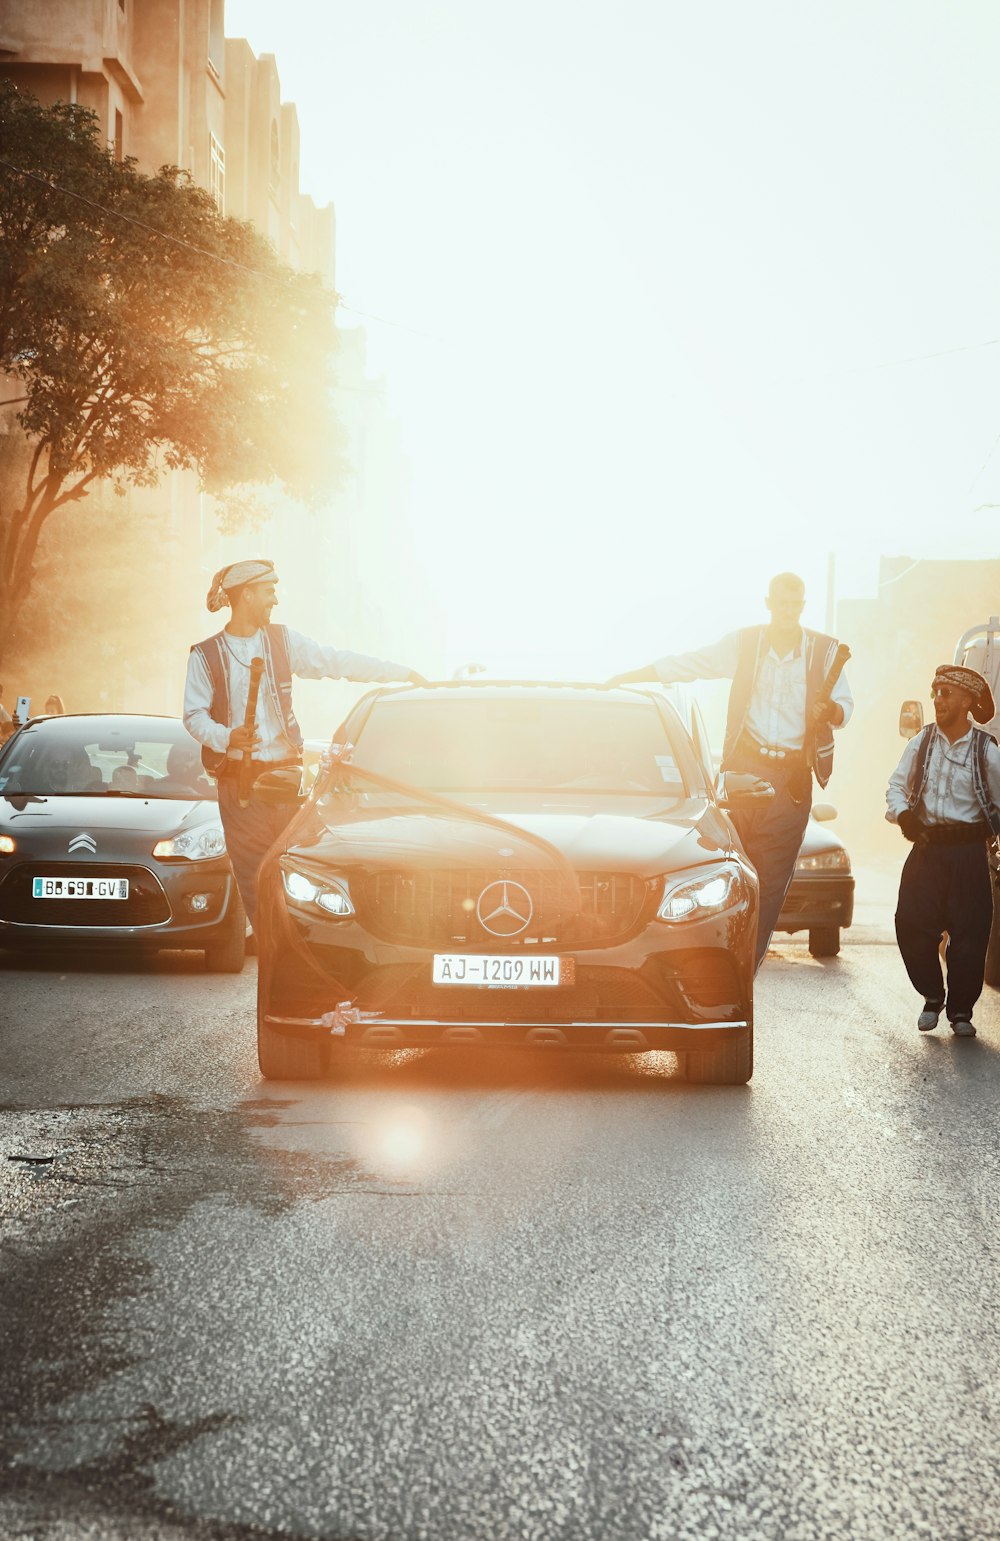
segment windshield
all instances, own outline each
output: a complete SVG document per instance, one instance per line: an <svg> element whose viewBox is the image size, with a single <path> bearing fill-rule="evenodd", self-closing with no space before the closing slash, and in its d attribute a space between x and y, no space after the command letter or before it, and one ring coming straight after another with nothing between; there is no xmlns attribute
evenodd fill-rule
<svg viewBox="0 0 1000 1541"><path fill-rule="evenodd" d="M682 768L685 762L654 703L604 700L461 698L390 700L375 703L357 734L354 757L359 765L410 785L442 793L558 792L679 799L689 795Z"/></svg>
<svg viewBox="0 0 1000 1541"><path fill-rule="evenodd" d="M133 796L146 798L218 800L215 785L203 772L199 748L178 720L110 717L50 718L27 727L10 740L0 760L0 795L73 796Z"/></svg>

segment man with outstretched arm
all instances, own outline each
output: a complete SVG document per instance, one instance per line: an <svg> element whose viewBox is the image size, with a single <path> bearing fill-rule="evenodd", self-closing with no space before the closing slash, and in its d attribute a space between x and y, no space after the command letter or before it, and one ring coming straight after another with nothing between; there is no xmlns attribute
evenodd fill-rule
<svg viewBox="0 0 1000 1541"><path fill-rule="evenodd" d="M789 886L810 811L813 773L822 788L827 785L833 766L833 729L844 726L853 711L853 697L841 671L828 694L824 687L837 654L837 639L801 627L800 618L805 601L804 583L794 573L780 573L771 580L766 600L771 622L730 633L715 644L694 652L663 658L645 668L615 676L609 685L658 681L665 684L701 679L732 678L721 769L749 774L774 786L774 799L749 801L731 813L745 851L756 869L760 885L757 967L764 957Z"/></svg>
<svg viewBox="0 0 1000 1541"><path fill-rule="evenodd" d="M263 857L290 820L298 804L293 791L286 803L274 804L250 793L247 807L241 807L236 783L245 750L252 752L252 775L301 763L302 735L292 707L292 677L344 679L362 682L426 682L421 675L401 665L320 644L285 626L270 623L278 579L271 561L259 559L230 564L215 575L205 603L213 613L228 605L232 614L222 630L190 648L182 719L188 731L201 745L204 768L218 780L219 809L233 871L251 926L255 916L257 875ZM251 664L258 657L264 664L253 727L245 727Z"/></svg>
<svg viewBox="0 0 1000 1541"><path fill-rule="evenodd" d="M936 720L924 726L908 743L887 787L887 816L913 845L902 870L895 921L898 945L911 983L925 1001L916 1023L920 1032L932 1031L944 1011L956 1037L975 1037L972 1013L981 993L993 915L993 899L987 847L1000 833L1000 751L992 734L975 724L990 722L996 712L990 686L979 672L960 665L940 665L931 684ZM939 949L943 933L948 933L946 990Z"/></svg>

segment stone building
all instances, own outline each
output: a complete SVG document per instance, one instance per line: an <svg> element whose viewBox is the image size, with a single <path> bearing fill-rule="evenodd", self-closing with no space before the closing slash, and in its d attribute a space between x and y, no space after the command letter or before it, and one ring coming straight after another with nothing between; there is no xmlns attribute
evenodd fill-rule
<svg viewBox="0 0 1000 1541"><path fill-rule="evenodd" d="M253 222L287 263L303 271L318 272L334 287L334 220L332 206L317 207L298 187L299 133L295 105L281 102L279 77L273 56L256 57L245 40L225 38L223 0L4 0L0 21L0 73L45 102L76 102L95 111L117 156L133 156L147 172L169 163L188 170L195 181L211 191L221 211Z"/></svg>
<svg viewBox="0 0 1000 1541"><path fill-rule="evenodd" d="M94 110L117 157L133 156L146 173L166 164L178 165L211 192L221 212L251 221L291 267L320 274L332 290L335 283L335 219L332 205L319 206L299 189L299 130L295 106L282 100L274 56L256 57L246 40L225 38L224 0L5 0L0 11L0 74L46 103L75 102ZM211 502L200 493L193 473L171 472L153 489L132 489L127 510L113 505L127 545L138 526L161 571L166 563L193 573L189 596L178 600L177 633L190 638L207 625L201 602L211 571L232 554L219 532ZM177 711L183 670L167 648L146 659L124 635L113 644L105 635L102 657L94 656L77 693L63 685L68 696L92 693L90 682L100 677L99 698L87 704ZM102 492L95 492L86 511L70 511L63 517L80 521L81 535ZM141 573L142 554L122 549L123 567ZM287 510L287 520L307 517ZM134 625L121 628L135 637Z"/></svg>

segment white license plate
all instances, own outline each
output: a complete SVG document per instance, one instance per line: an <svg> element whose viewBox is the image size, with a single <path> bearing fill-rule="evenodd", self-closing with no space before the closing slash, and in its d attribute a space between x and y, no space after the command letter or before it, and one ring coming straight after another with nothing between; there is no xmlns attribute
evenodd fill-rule
<svg viewBox="0 0 1000 1541"><path fill-rule="evenodd" d="M558 956L544 955L520 956L503 955L435 954L433 961L433 983L441 985L457 985L490 988L537 988L558 986L561 981L561 960Z"/></svg>
<svg viewBox="0 0 1000 1541"><path fill-rule="evenodd" d="M121 878L74 877L47 877L35 876L32 880L32 897L38 899L74 899L123 900L128 898L129 880Z"/></svg>

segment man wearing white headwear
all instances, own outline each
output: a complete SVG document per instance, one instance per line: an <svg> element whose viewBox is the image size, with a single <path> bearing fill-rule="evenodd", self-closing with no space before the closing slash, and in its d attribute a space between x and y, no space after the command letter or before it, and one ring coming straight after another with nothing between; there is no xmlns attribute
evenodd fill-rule
<svg viewBox="0 0 1000 1541"><path fill-rule="evenodd" d="M325 646L289 628L270 623L278 579L272 563L262 559L230 564L215 575L206 600L210 612L231 606L231 617L223 629L190 649L182 717L187 730L202 746L202 759L207 771L218 780L220 814L236 881L251 925L256 911L256 880L261 861L297 808L293 795L286 804L266 803L252 794L247 808L239 807L236 777L246 749L251 750L255 772L300 764L303 738L292 707L292 677L345 679L362 682L427 682L409 668L369 656ZM253 728L244 727L251 662L259 656L265 662Z"/></svg>
<svg viewBox="0 0 1000 1541"><path fill-rule="evenodd" d="M908 743L888 785L886 817L914 844L902 870L895 921L898 946L911 983L925 1001L916 1023L920 1032L933 1032L943 1011L956 1037L976 1037L972 1012L981 994L993 917L993 894L987 846L1000 836L1000 751L992 734L983 727L996 715L991 686L980 673L963 665L943 664L936 669L931 688L936 720L923 727ZM940 943L947 932L946 976L942 973Z"/></svg>

